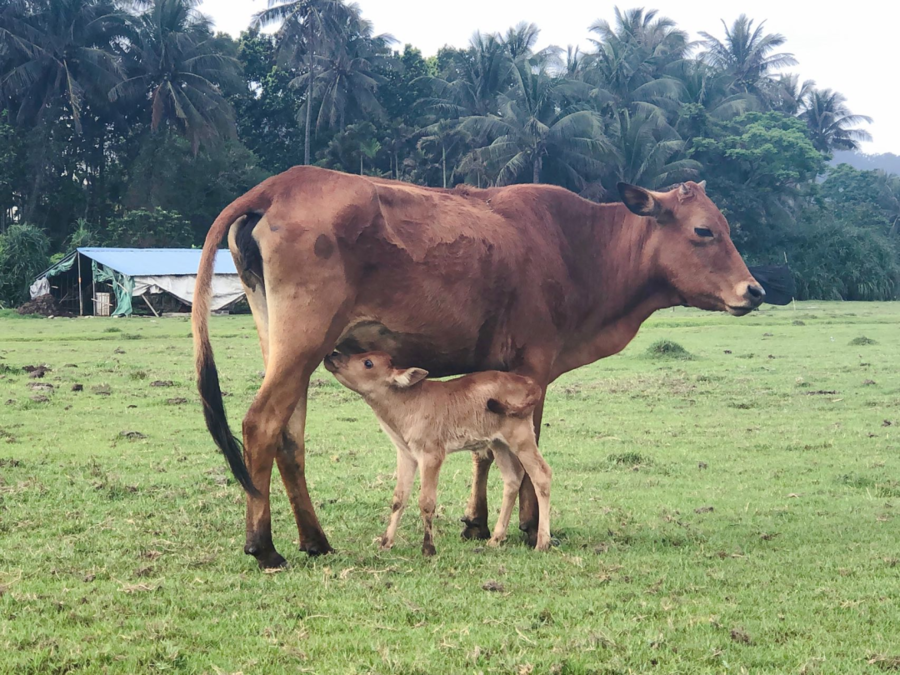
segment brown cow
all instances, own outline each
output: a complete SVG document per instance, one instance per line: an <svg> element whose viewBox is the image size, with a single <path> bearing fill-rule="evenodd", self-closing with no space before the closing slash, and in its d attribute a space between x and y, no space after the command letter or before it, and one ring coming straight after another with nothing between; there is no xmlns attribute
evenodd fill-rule
<svg viewBox="0 0 900 675"><path fill-rule="evenodd" d="M391 548L418 468L420 475L420 509L424 526L423 555L435 555L432 528L439 472L447 454L467 450L482 452L490 449L500 469L504 485L502 505L490 544L496 546L505 540L509 521L521 483L527 471L536 489L539 511L539 527L536 550L548 550L550 543L550 489L552 472L537 448L532 412L544 394L532 379L515 374L493 371L478 372L448 381L425 381L428 372L420 368L394 369L390 356L382 351L353 355L334 354L324 359L324 367L344 385L362 396L375 413L382 428L392 440L397 451L397 482L393 498L390 523L380 543L383 549Z"/></svg>
<svg viewBox="0 0 900 675"><path fill-rule="evenodd" d="M311 167L297 167L265 181L228 206L215 221L205 241L196 287L193 322L198 380L208 428L247 493L246 550L265 568L285 563L272 544L269 500L270 472L277 461L299 528L301 549L313 555L331 550L309 498L304 473L304 434L309 376L328 354L386 351L399 367L420 366L439 376L486 370L511 371L532 377L542 389L561 374L622 350L654 310L681 304L742 316L758 306L765 295L731 242L727 221L706 195L703 184L688 183L663 194L621 184L624 204L597 205L556 186L528 185L482 190L465 187L448 191L339 173ZM225 233L245 288L260 338L266 377L243 422L244 456L228 428L209 339L208 308L215 250ZM476 460L473 496L467 508L468 535L488 537L485 486L490 459ZM520 492L520 524L534 544L537 528L534 490L526 476ZM539 431L543 400L533 413Z"/></svg>

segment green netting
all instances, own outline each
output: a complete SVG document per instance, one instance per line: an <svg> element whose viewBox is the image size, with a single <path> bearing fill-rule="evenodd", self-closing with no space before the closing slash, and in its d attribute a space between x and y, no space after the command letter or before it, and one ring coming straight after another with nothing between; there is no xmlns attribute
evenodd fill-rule
<svg viewBox="0 0 900 675"><path fill-rule="evenodd" d="M68 271L75 265L78 253L77 251L70 255L48 269L39 276L49 278Z"/></svg>
<svg viewBox="0 0 900 675"><path fill-rule="evenodd" d="M133 313L132 302L132 295L135 287L133 278L129 276L122 274L92 260L92 268L93 278L95 282L110 282L113 288L116 300L116 307L110 316L129 316Z"/></svg>

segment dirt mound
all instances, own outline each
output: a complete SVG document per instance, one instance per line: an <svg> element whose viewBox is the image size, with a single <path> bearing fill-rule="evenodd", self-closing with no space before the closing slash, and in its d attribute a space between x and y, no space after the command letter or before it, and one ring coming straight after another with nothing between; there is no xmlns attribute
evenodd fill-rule
<svg viewBox="0 0 900 675"><path fill-rule="evenodd" d="M56 299L50 294L46 294L37 297L19 307L17 311L20 315L63 316L68 317L74 315L61 309Z"/></svg>

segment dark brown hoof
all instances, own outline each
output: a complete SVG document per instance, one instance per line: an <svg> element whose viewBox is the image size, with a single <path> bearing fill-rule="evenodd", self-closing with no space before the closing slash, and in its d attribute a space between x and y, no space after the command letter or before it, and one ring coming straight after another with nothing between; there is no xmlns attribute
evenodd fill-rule
<svg viewBox="0 0 900 675"><path fill-rule="evenodd" d="M531 548L533 548L537 545L537 523L535 522L521 523L519 529L523 532L525 544Z"/></svg>
<svg viewBox="0 0 900 675"><path fill-rule="evenodd" d="M316 557L334 552L334 550L324 538L323 540L305 543L300 545L299 550L305 553L311 557Z"/></svg>
<svg viewBox="0 0 900 675"><path fill-rule="evenodd" d="M490 539L491 535L490 529L487 525L476 520L470 519L464 517L460 520L465 524L465 528L461 534L462 538L468 540L485 540Z"/></svg>
<svg viewBox="0 0 900 675"><path fill-rule="evenodd" d="M427 557L431 557L436 554L436 550L433 544L423 544L422 551L423 556Z"/></svg>
<svg viewBox="0 0 900 675"><path fill-rule="evenodd" d="M287 565L287 561L279 554L274 549L264 554L257 555L256 558L259 568L263 570L283 568Z"/></svg>

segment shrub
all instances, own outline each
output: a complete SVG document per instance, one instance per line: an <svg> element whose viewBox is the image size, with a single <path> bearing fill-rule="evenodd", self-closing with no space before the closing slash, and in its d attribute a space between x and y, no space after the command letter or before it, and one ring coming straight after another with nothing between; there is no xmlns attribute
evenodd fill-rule
<svg viewBox="0 0 900 675"><path fill-rule="evenodd" d="M49 239L39 228L26 224L12 224L0 237L0 302L8 306L19 305L29 299L28 287L35 277L49 266Z"/></svg>

